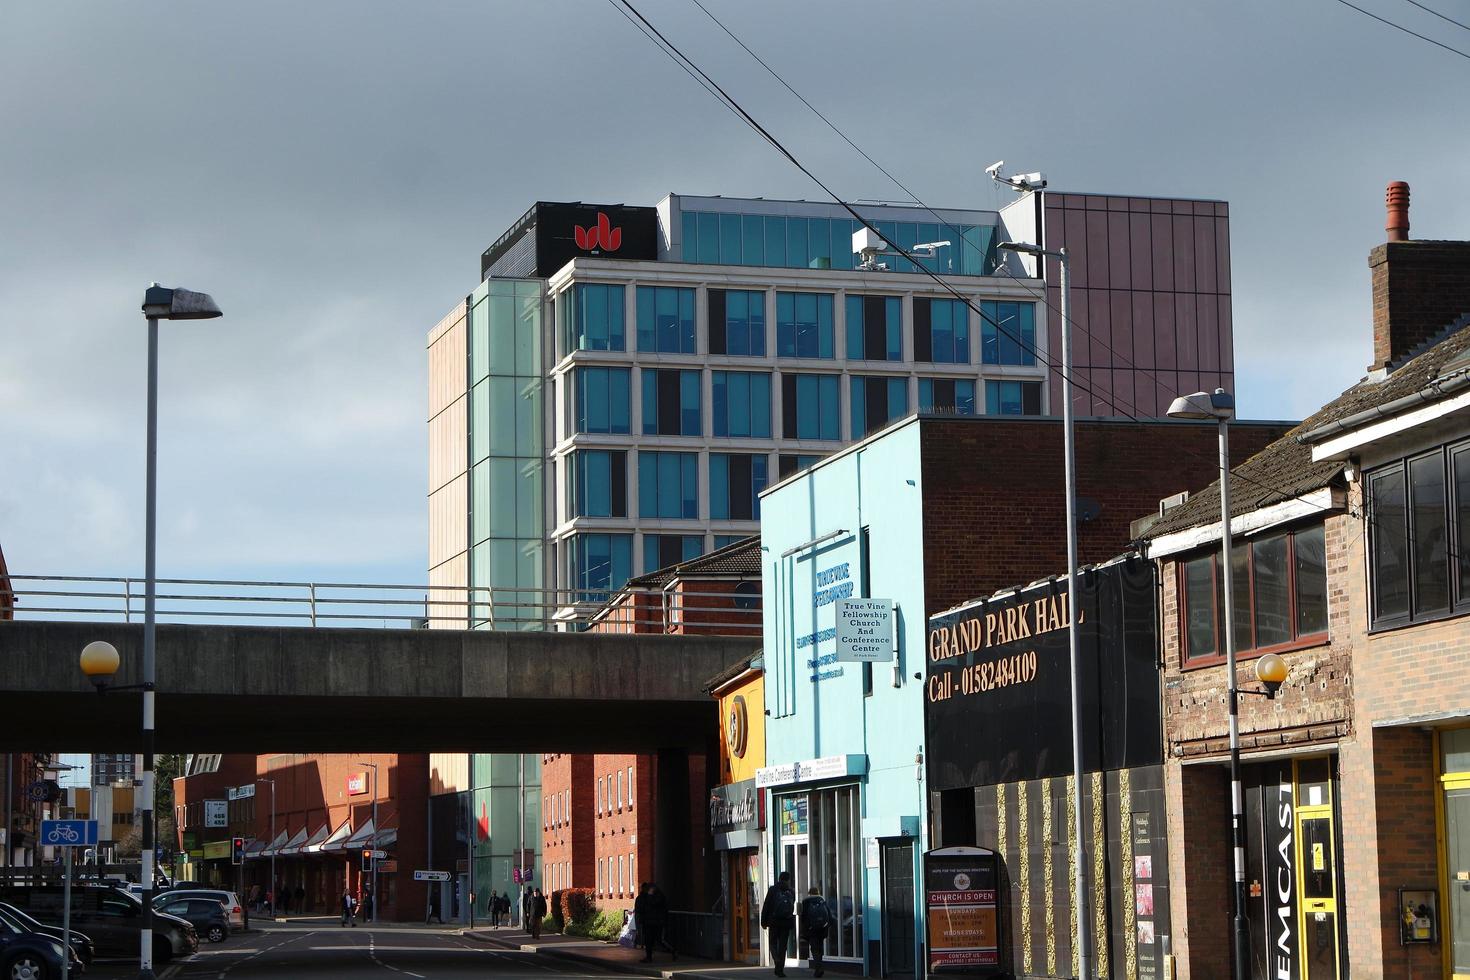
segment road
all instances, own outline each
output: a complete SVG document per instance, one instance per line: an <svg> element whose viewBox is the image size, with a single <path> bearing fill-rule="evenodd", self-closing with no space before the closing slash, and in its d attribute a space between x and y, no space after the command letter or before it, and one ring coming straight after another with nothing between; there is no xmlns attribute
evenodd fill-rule
<svg viewBox="0 0 1470 980"><path fill-rule="evenodd" d="M169 980L241 980L303 978L314 980L375 980L485 978L495 980L546 979L552 974L559 980L594 977L605 980L613 974L546 960L534 954L502 950L460 936L453 929L400 927L384 928L342 928L334 923L273 925L234 936L219 945L203 944L199 953L162 975ZM85 980L132 980L136 975L136 964L98 963L86 975Z"/></svg>

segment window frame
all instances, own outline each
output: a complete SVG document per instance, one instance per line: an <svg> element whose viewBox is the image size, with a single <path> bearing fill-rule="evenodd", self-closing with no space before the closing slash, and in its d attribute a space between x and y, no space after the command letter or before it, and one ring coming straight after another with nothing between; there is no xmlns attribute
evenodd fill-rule
<svg viewBox="0 0 1470 980"><path fill-rule="evenodd" d="M1470 613L1470 577L1461 566L1461 550L1468 542L1461 541L1459 511L1462 503L1455 475L1455 459L1461 453L1470 452L1470 440L1458 440L1406 455L1362 471L1364 542L1364 565L1366 585L1367 629L1370 634L1449 619ZM1415 527L1414 485L1410 476L1413 463L1438 457L1443 484L1444 544L1448 600L1445 608L1417 613L1418 591ZM1405 570L1406 613L1380 616L1377 608L1376 587L1379 577L1375 560L1378 534L1374 513L1373 486L1375 480L1396 472L1401 476L1403 486Z"/></svg>
<svg viewBox="0 0 1470 980"><path fill-rule="evenodd" d="M1324 536L1324 579L1328 577L1324 521L1308 521L1266 529L1249 537L1242 536L1232 539L1232 550L1244 547L1246 555L1246 584L1247 608L1252 626L1250 646L1244 646L1237 635L1236 662L1253 659L1267 654L1288 652L1328 644L1331 637L1331 582L1324 589L1328 627L1318 633L1298 634L1299 618L1297 580L1296 537L1298 533L1321 528ZM1200 549L1179 557L1175 562L1176 618L1180 669L1185 671L1226 664L1225 637L1220 607L1223 603L1223 591L1220 576L1220 551L1218 543L1212 548ZM1255 646L1257 610L1256 601L1254 546L1258 539L1286 537L1287 601L1286 617L1293 637L1284 642L1261 646ZM1212 623L1215 640L1213 653L1191 657L1190 650L1187 569L1190 564L1207 557L1211 564Z"/></svg>

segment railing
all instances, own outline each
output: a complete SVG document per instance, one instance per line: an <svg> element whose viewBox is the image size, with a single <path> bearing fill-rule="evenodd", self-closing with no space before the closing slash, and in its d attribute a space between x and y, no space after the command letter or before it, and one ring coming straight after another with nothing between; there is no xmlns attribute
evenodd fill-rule
<svg viewBox="0 0 1470 980"><path fill-rule="evenodd" d="M616 592L584 589L551 590L525 587L420 585L196 579L158 579L155 614L159 622L391 628L426 628L725 634L760 636L761 622L759 587L751 582L705 582L693 587L624 589ZM144 605L142 580L129 577L11 574L0 582L0 605L13 602L15 619L142 622Z"/></svg>

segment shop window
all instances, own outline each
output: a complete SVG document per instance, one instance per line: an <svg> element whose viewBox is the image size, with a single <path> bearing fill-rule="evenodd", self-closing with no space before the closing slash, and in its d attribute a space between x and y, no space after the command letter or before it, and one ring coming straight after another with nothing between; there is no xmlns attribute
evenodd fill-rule
<svg viewBox="0 0 1470 980"><path fill-rule="evenodd" d="M1470 559L1465 552L1470 543L1470 445L1460 444L1404 460L1366 474L1368 523L1371 625L1377 629L1430 619L1470 608Z"/></svg>
<svg viewBox="0 0 1470 980"><path fill-rule="evenodd" d="M738 356L764 357L766 352L765 309L765 293L758 291L709 289L708 294L708 323L709 353Z"/></svg>
<svg viewBox="0 0 1470 980"><path fill-rule="evenodd" d="M675 435L698 436L702 434L700 372L696 370L644 369L642 371L642 430L644 435Z"/></svg>
<svg viewBox="0 0 1470 980"><path fill-rule="evenodd" d="M969 308L967 304L958 300L917 297L913 299L913 356L915 361L935 363L968 364L970 360L968 328Z"/></svg>
<svg viewBox="0 0 1470 980"><path fill-rule="evenodd" d="M1233 544L1231 566L1234 606L1234 628L1237 654L1258 653L1278 648L1324 642L1328 630L1324 527L1320 524L1287 532L1265 535ZM1179 577L1181 636L1185 644L1185 662L1210 661L1224 655L1224 625L1218 611L1223 607L1223 581L1216 552L1181 561Z"/></svg>
<svg viewBox="0 0 1470 980"><path fill-rule="evenodd" d="M695 330L695 291L691 288L651 286L639 286L636 291L637 347L640 352L691 354L696 353Z"/></svg>
<svg viewBox="0 0 1470 980"><path fill-rule="evenodd" d="M846 355L848 359L902 361L902 302L900 297L848 294L846 298Z"/></svg>
<svg viewBox="0 0 1470 980"><path fill-rule="evenodd" d="M777 292L777 354L782 357L831 359L835 357L833 311L834 295L825 293L799 293Z"/></svg>

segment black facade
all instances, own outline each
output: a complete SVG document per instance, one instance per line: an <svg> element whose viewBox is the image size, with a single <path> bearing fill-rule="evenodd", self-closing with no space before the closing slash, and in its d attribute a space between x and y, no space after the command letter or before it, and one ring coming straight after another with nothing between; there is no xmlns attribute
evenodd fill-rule
<svg viewBox="0 0 1470 980"><path fill-rule="evenodd" d="M505 233L482 254L481 277L547 278L576 256L592 256L638 260L656 260L658 252L658 222L656 208L574 203L537 202Z"/></svg>

